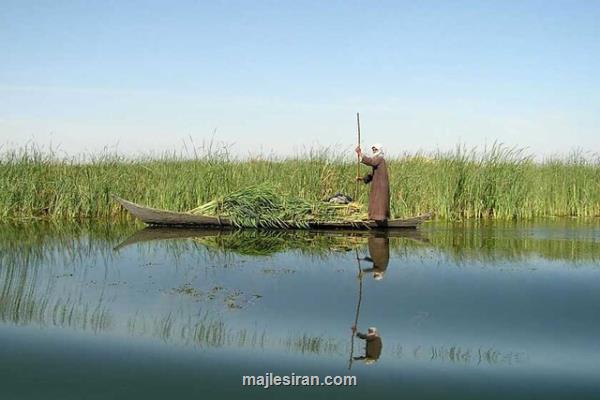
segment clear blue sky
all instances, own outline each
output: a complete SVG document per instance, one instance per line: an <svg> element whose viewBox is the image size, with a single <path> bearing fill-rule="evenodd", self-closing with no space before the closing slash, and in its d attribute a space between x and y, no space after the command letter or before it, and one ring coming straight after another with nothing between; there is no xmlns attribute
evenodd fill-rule
<svg viewBox="0 0 600 400"><path fill-rule="evenodd" d="M579 148L600 153L600 1L206 1L200 2L110 1L2 1L0 14L0 144L19 145L33 139L40 144L51 142L68 152L96 151L111 145L126 153L182 149L182 141L190 137L198 144L216 131L215 139L233 144L237 154L269 150L284 155L304 146L325 145L351 146L355 136L355 113L360 110L365 143L383 142L391 153L452 148L459 143L474 146L497 141L530 148L531 153L543 155Z"/></svg>

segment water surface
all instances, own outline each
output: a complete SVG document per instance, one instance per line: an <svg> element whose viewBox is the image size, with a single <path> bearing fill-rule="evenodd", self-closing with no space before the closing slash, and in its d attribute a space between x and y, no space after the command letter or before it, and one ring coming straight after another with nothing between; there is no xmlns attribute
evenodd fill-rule
<svg viewBox="0 0 600 400"><path fill-rule="evenodd" d="M373 233L235 232L140 230L136 225L4 225L0 233L0 389L7 399L78 399L191 397L213 395L233 397L289 397L360 398L370 395L410 399L525 398L600 398L600 224L567 220L526 224L461 225L429 224L416 233L386 235ZM241 387L242 375L263 375L268 372L283 375L356 375L357 387L277 387L268 389ZM358 332L375 326L383 343L379 357L366 357L364 340L353 338L351 328L357 319Z"/></svg>

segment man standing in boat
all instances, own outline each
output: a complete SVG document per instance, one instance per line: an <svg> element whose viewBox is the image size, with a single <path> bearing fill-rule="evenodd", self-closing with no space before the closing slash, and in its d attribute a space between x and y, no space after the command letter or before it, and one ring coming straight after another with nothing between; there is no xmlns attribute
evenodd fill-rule
<svg viewBox="0 0 600 400"><path fill-rule="evenodd" d="M363 164L372 167L372 172L362 177L355 178L367 184L371 183L369 199L368 213L369 219L374 220L381 225L386 225L387 221L390 217L390 201L389 180L387 168L384 156L383 147L379 144L374 144L371 149L373 153L372 157L365 156L359 145L355 150Z"/></svg>

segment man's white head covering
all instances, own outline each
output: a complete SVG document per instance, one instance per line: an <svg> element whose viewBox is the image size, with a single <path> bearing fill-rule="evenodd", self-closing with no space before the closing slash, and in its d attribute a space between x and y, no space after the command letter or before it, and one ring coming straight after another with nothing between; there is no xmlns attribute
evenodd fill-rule
<svg viewBox="0 0 600 400"><path fill-rule="evenodd" d="M377 150L373 152L373 155L374 157L379 156L384 156L384 151L383 147L380 143L376 143L371 146L377 149Z"/></svg>

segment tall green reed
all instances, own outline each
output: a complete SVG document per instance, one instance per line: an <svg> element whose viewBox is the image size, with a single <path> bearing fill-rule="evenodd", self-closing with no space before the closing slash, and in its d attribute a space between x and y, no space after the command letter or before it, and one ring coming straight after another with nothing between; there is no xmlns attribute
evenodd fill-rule
<svg viewBox="0 0 600 400"><path fill-rule="evenodd" d="M111 199L111 193L150 206L175 210L189 210L218 196L246 186L267 182L275 186L282 194L298 196L311 201L321 200L337 192L354 193L355 160L351 155L330 148L312 149L293 157L257 156L240 159L231 156L227 148L215 148L210 144L185 154L168 153L129 158L109 153L77 158L60 158L54 152L34 146L0 153L0 218L5 219L59 219L114 218L124 216L123 210ZM454 151L444 152L405 154L387 160L390 173L392 215L407 216L433 211L438 218L455 220L476 218L519 219L553 216L600 217L600 160L577 152L565 157L536 161L522 149L495 144L481 151L458 146ZM358 201L367 203L369 188L361 185ZM361 172L366 173L369 167L363 166Z"/></svg>

